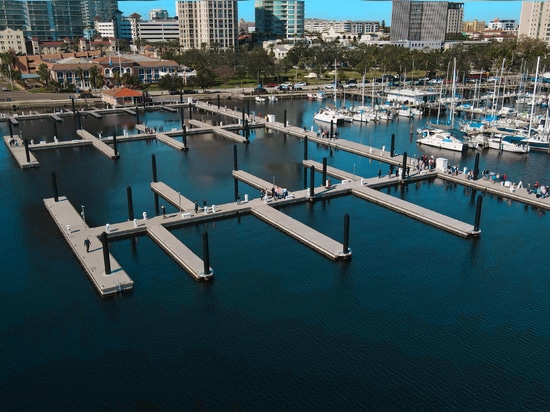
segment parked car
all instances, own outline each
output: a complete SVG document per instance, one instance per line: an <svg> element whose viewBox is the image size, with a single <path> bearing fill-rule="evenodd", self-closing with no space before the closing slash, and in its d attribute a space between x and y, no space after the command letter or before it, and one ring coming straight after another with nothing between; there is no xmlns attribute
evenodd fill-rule
<svg viewBox="0 0 550 412"><path fill-rule="evenodd" d="M299 87L303 87L307 86L307 82L298 82L294 84L294 88Z"/></svg>
<svg viewBox="0 0 550 412"><path fill-rule="evenodd" d="M332 83L327 83L329 84L325 84L324 87L326 89L334 89L334 84Z"/></svg>
<svg viewBox="0 0 550 412"><path fill-rule="evenodd" d="M253 94L257 95L260 94L267 94L268 92L265 88L261 87L256 87L253 92Z"/></svg>
<svg viewBox="0 0 550 412"><path fill-rule="evenodd" d="M272 82L273 83L269 83L265 86L268 87L278 87L279 85L278 83Z"/></svg>
<svg viewBox="0 0 550 412"><path fill-rule="evenodd" d="M172 95L179 95L180 93L180 91L178 90L169 90L169 94Z"/></svg>

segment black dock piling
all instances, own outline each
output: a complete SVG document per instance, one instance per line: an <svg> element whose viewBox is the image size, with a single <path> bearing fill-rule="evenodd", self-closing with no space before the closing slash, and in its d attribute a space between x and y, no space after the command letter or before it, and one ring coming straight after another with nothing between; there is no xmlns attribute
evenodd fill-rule
<svg viewBox="0 0 550 412"><path fill-rule="evenodd" d="M133 221L134 219L133 199L132 194L132 190L130 186L127 186L127 193L128 213L128 217L129 221Z"/></svg>
<svg viewBox="0 0 550 412"><path fill-rule="evenodd" d="M306 135L304 135L304 160L307 160L308 158L308 136Z"/></svg>
<svg viewBox="0 0 550 412"><path fill-rule="evenodd" d="M187 133L186 126L184 123L182 127L183 134L182 138L182 142L185 147L187 147Z"/></svg>
<svg viewBox="0 0 550 412"><path fill-rule="evenodd" d="M349 251L349 230L350 218L348 213L347 212L344 216L344 234L343 249L343 253L348 255Z"/></svg>
<svg viewBox="0 0 550 412"><path fill-rule="evenodd" d="M475 156L475 160L473 172L473 179L476 180L479 178L479 164L480 154L477 152Z"/></svg>
<svg viewBox="0 0 550 412"><path fill-rule="evenodd" d="M53 188L54 201L57 202L59 201L58 193L58 189L57 185L56 176L55 172L52 172L51 174L52 190Z"/></svg>
<svg viewBox="0 0 550 412"><path fill-rule="evenodd" d="M248 140L250 136L250 129L249 125L248 120L245 120L244 128L245 132L245 138Z"/></svg>
<svg viewBox="0 0 550 412"><path fill-rule="evenodd" d="M217 98L217 107L219 111L220 108L220 96L218 93Z"/></svg>
<svg viewBox="0 0 550 412"><path fill-rule="evenodd" d="M233 149L234 161L233 169L234 171L238 170L238 166L237 145L234 145ZM238 197L239 192L238 187L238 179L236 178L234 178L234 198L237 199Z"/></svg>
<svg viewBox="0 0 550 412"><path fill-rule="evenodd" d="M71 97L72 105L73 116L76 116L75 104L74 97Z"/></svg>
<svg viewBox="0 0 550 412"><path fill-rule="evenodd" d="M284 109L283 122L283 127L287 127L287 111L288 110Z"/></svg>
<svg viewBox="0 0 550 412"><path fill-rule="evenodd" d="M8 121L9 130L10 138L13 138L13 130L11 120Z"/></svg>
<svg viewBox="0 0 550 412"><path fill-rule="evenodd" d="M182 106L180 109L180 114L181 124L182 130L185 126L184 111L184 109Z"/></svg>
<svg viewBox="0 0 550 412"><path fill-rule="evenodd" d="M135 106L136 120L136 124L140 124L139 111L139 109L137 105ZM138 132L139 134L139 130L138 128Z"/></svg>
<svg viewBox="0 0 550 412"><path fill-rule="evenodd" d="M203 265L204 275L208 275L211 273L210 270L209 254L208 233L204 232L202 236L203 244L203 259L204 267Z"/></svg>
<svg viewBox="0 0 550 412"><path fill-rule="evenodd" d="M328 137L333 138L334 136L334 124L333 120L331 120L330 125L330 136Z"/></svg>
<svg viewBox="0 0 550 412"><path fill-rule="evenodd" d="M250 116L250 101L247 100L247 115Z"/></svg>
<svg viewBox="0 0 550 412"><path fill-rule="evenodd" d="M157 174L156 157L153 153L152 155L152 166L153 178L153 182L157 182ZM157 216L159 213L159 196L155 191L154 193L154 196L155 210Z"/></svg>
<svg viewBox="0 0 550 412"><path fill-rule="evenodd" d="M82 128L82 124L81 113L79 112L76 113L77 121L77 130L81 130Z"/></svg>
<svg viewBox="0 0 550 412"><path fill-rule="evenodd" d="M156 161L156 157L153 153L152 155L152 166L153 182L157 182L157 170Z"/></svg>
<svg viewBox="0 0 550 412"><path fill-rule="evenodd" d="M117 148L117 137L116 133L113 133L113 147L114 155L117 159L119 156L119 154Z"/></svg>
<svg viewBox="0 0 550 412"><path fill-rule="evenodd" d="M103 246L103 254L105 270L105 274L111 274L111 270L109 254L109 250L107 234L106 232L102 232L101 239Z"/></svg>
<svg viewBox="0 0 550 412"><path fill-rule="evenodd" d="M30 152L28 142L29 141L25 138L23 141L24 144L26 157L27 163L30 163Z"/></svg>
<svg viewBox="0 0 550 412"><path fill-rule="evenodd" d="M327 180L327 158L325 157L323 157L322 174L322 182L326 182Z"/></svg>
<svg viewBox="0 0 550 412"><path fill-rule="evenodd" d="M478 195L477 200L476 208L476 212L474 226L474 230L475 232L479 232L480 228L480 221L482 205L482 195Z"/></svg>
<svg viewBox="0 0 550 412"><path fill-rule="evenodd" d="M58 135L58 128L57 123L54 119L54 136L57 137Z"/></svg>
<svg viewBox="0 0 550 412"><path fill-rule="evenodd" d="M392 134L391 139L390 157L394 157L395 155L395 134Z"/></svg>
<svg viewBox="0 0 550 412"><path fill-rule="evenodd" d="M310 199L308 200L313 200L314 196L314 183L315 167L313 166L311 166L310 171L310 180L309 195Z"/></svg>
<svg viewBox="0 0 550 412"><path fill-rule="evenodd" d="M243 134L244 136L244 132L245 118L245 111L243 107L242 112L242 120L243 130Z"/></svg>
<svg viewBox="0 0 550 412"><path fill-rule="evenodd" d="M189 119L191 120L193 119L192 115L192 111L193 107L192 103L189 103Z"/></svg>
<svg viewBox="0 0 550 412"><path fill-rule="evenodd" d="M407 173L407 167L408 169L407 162L407 152L404 152L403 155L402 171L401 175L401 179L405 180L408 174Z"/></svg>

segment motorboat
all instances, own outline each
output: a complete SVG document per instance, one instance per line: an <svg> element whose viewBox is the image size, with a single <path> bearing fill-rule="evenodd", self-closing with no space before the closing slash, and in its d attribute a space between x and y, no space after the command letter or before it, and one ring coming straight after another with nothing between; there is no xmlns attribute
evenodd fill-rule
<svg viewBox="0 0 550 412"><path fill-rule="evenodd" d="M257 103L261 103L266 101L266 98L261 96L255 96L255 100Z"/></svg>
<svg viewBox="0 0 550 412"><path fill-rule="evenodd" d="M277 96L276 96L272 94L268 96L268 100L271 102L277 102L278 100Z"/></svg>
<svg viewBox="0 0 550 412"><path fill-rule="evenodd" d="M528 142L526 138L522 136L515 136L503 134L494 134L493 136L487 139L487 143L490 148L502 151L522 154L530 152L530 147Z"/></svg>
<svg viewBox="0 0 550 412"><path fill-rule="evenodd" d="M314 120L321 122L330 123L337 124L335 125L343 124L345 120L345 116L335 108L331 107L327 105L326 107L322 107L314 116Z"/></svg>
<svg viewBox="0 0 550 412"><path fill-rule="evenodd" d="M404 106L403 107L397 110L397 112L398 116L402 117L413 118L420 117L422 116L422 112L418 109L417 109Z"/></svg>
<svg viewBox="0 0 550 412"><path fill-rule="evenodd" d="M448 150L462 152L466 146L464 140L455 136L449 131L441 129L431 128L425 128L417 130L417 132L420 136L417 140L418 144L430 146Z"/></svg>

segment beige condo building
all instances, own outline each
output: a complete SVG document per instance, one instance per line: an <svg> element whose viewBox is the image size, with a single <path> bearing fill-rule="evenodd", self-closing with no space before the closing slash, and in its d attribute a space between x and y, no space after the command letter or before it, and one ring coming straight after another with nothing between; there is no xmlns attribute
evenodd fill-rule
<svg viewBox="0 0 550 412"><path fill-rule="evenodd" d="M180 46L184 49L200 48L203 44L210 48L216 46L222 49L231 49L236 46L238 39L238 9L236 0L185 0L176 2L176 8L179 24L179 32Z"/></svg>
<svg viewBox="0 0 550 412"><path fill-rule="evenodd" d="M532 2L523 2L521 12L518 34L521 38L522 35L527 37L539 39L545 42L547 46L550 46L550 2L546 1L534 1Z"/></svg>

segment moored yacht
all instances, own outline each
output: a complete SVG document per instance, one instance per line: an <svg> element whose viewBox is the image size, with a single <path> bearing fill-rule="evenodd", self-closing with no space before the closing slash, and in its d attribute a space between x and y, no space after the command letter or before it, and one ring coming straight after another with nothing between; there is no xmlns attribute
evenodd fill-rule
<svg viewBox="0 0 550 412"><path fill-rule="evenodd" d="M466 146L465 142L461 138L455 137L451 132L441 129L427 128L417 130L417 133L421 136L417 139L417 143L438 148L460 152L464 150Z"/></svg>

